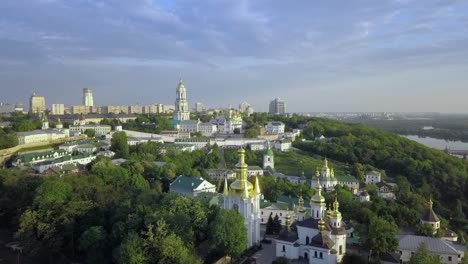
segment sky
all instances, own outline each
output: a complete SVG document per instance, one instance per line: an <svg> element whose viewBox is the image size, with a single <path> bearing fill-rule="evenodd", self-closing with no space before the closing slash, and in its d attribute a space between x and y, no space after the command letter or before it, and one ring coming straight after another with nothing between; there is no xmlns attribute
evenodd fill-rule
<svg viewBox="0 0 468 264"><path fill-rule="evenodd" d="M173 104L178 80L181 76L187 88L190 107L199 101L210 107L235 106L246 100L258 111L267 111L269 101L276 97L286 101L287 112L396 111L468 113L468 0L270 0L0 0L0 101L27 103L30 95L35 92L46 97L47 104L58 103L77 106L82 100L82 88L91 87L94 92L94 100L97 105L120 104L149 104L154 103Z"/></svg>

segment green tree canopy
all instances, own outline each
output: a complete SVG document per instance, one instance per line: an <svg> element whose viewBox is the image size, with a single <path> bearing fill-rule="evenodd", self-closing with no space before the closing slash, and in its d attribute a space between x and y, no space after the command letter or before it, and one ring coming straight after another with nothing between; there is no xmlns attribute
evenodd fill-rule
<svg viewBox="0 0 468 264"><path fill-rule="evenodd" d="M212 231L210 238L214 247L223 255L237 256L247 248L248 239L247 236L247 230L244 224L244 220L242 215L237 212L233 210L227 210L221 209L216 216L211 227Z"/></svg>

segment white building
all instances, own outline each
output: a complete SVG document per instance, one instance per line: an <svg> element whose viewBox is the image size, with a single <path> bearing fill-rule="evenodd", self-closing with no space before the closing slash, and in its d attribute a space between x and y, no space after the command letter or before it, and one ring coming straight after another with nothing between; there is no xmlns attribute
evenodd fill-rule
<svg viewBox="0 0 468 264"><path fill-rule="evenodd" d="M64 166L62 165L72 164L76 165L77 164L85 165L89 163L97 157L93 155L79 154L81 155L70 156L66 156L55 159L34 164L32 168L36 170L37 172L42 173L45 171L50 168Z"/></svg>
<svg viewBox="0 0 468 264"><path fill-rule="evenodd" d="M249 146L250 150L255 151L261 151L266 149L264 148L266 148L264 143L263 142L259 142L257 143L250 143Z"/></svg>
<svg viewBox="0 0 468 264"><path fill-rule="evenodd" d="M236 173L234 171L227 169L208 169L207 172L208 176L213 179L233 179L236 177Z"/></svg>
<svg viewBox="0 0 468 264"><path fill-rule="evenodd" d="M248 236L248 247L259 244L261 239L260 232L260 200L262 195L259 187L258 177L256 177L255 186L248 181L248 166L245 162L245 149L239 149L239 161L236 167L236 179L228 188L227 179L225 179L223 192L224 204L224 209L232 209L240 213L244 218L244 223L246 227Z"/></svg>
<svg viewBox="0 0 468 264"><path fill-rule="evenodd" d="M81 124L79 125L74 125L69 127L71 133L72 132L76 132L83 133L87 130L93 130L95 131L95 135L97 136L109 134L111 131L111 126L107 125L93 124Z"/></svg>
<svg viewBox="0 0 468 264"><path fill-rule="evenodd" d="M67 137L69 136L65 133L61 131L57 130L33 130L35 131L23 132L19 132L17 133L18 141L19 145L28 144L38 143L43 142L50 142L55 140L62 139Z"/></svg>
<svg viewBox="0 0 468 264"><path fill-rule="evenodd" d="M83 91L83 105L88 106L94 106L94 103L92 89L88 88L84 88Z"/></svg>
<svg viewBox="0 0 468 264"><path fill-rule="evenodd" d="M266 128L266 133L271 135L272 134L276 135L277 134L281 134L285 132L285 125L283 122L275 121L272 121L268 122L265 128Z"/></svg>
<svg viewBox="0 0 468 264"><path fill-rule="evenodd" d="M381 182L381 173L376 171L370 171L366 173L365 183L368 184L376 184L380 182Z"/></svg>
<svg viewBox="0 0 468 264"><path fill-rule="evenodd" d="M362 202L369 202L370 200L370 196L368 192L364 191L360 193L359 196L359 201Z"/></svg>
<svg viewBox="0 0 468 264"><path fill-rule="evenodd" d="M291 218L289 215L286 220L286 226L280 233L276 243L276 256L280 257L284 256L290 259L296 259L303 258L310 264L314 263L324 264L337 263L341 262L343 257L346 253L346 245L347 231L340 212L338 202L335 198L332 209L326 210L325 199L321 192L321 187L319 184L316 189L316 194L310 199L311 209L310 218L305 218L305 211L302 204L298 210L298 221L296 224L297 231L291 230Z"/></svg>
<svg viewBox="0 0 468 264"><path fill-rule="evenodd" d="M224 134L234 134L238 129L239 133L242 133L242 123L243 125L242 117L239 112L232 111L231 108L228 112L227 116L223 117L219 117L215 119L213 119L209 122L216 125L219 133Z"/></svg>
<svg viewBox="0 0 468 264"><path fill-rule="evenodd" d="M317 170L316 173L311 182L311 187L316 188L318 184L327 191L333 191L336 185L346 186L355 193L359 188L359 181L351 175L335 176L334 169L328 166L328 160L324 158L324 165L321 170L322 171Z"/></svg>
<svg viewBox="0 0 468 264"><path fill-rule="evenodd" d="M181 120L179 124L179 131L191 133L195 133L199 132L199 125L201 124L200 120Z"/></svg>
<svg viewBox="0 0 468 264"><path fill-rule="evenodd" d="M263 176L264 174L264 172L262 168L258 166L248 166L248 176L250 177L259 175L257 176Z"/></svg>
<svg viewBox="0 0 468 264"><path fill-rule="evenodd" d="M292 147L292 142L289 140L281 139L283 140L279 140L274 143L274 148L281 151L289 151Z"/></svg>
<svg viewBox="0 0 468 264"><path fill-rule="evenodd" d="M417 252L421 245L425 245L430 253L434 255L439 256L443 263L451 264L455 264L460 263L463 257L466 250L467 250L466 246L443 240L438 238L422 236L408 235L398 235L397 238L399 243L398 250L401 256L400 259L401 262L405 263L409 262L412 256Z"/></svg>
<svg viewBox="0 0 468 264"><path fill-rule="evenodd" d="M199 123L198 129L201 134L206 137L210 137L215 134L216 134L218 130L216 125L211 123L201 123L200 125Z"/></svg>
<svg viewBox="0 0 468 264"><path fill-rule="evenodd" d="M189 195L195 197L204 192L209 192L216 193L216 186L207 181L202 178L186 176L181 175L174 180L170 185L170 191L178 193L184 195Z"/></svg>

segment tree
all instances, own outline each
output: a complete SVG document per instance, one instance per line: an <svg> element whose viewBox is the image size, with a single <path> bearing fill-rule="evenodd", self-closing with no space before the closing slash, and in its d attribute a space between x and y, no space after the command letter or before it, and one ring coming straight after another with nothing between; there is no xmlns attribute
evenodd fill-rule
<svg viewBox="0 0 468 264"><path fill-rule="evenodd" d="M210 239L216 251L223 255L229 255L235 257L241 254L247 247L248 239L247 234L247 230L244 224L243 216L234 210L228 210L222 209L218 211L211 227L211 235Z"/></svg>
<svg viewBox="0 0 468 264"><path fill-rule="evenodd" d="M270 215L267 222L266 227L266 234L272 235L273 233L274 235L275 229L275 228L273 220L271 213Z"/></svg>
<svg viewBox="0 0 468 264"><path fill-rule="evenodd" d="M125 158L129 157L129 149L126 132L121 131L123 132L116 132L112 135L111 144L111 150L112 150L116 153L116 157Z"/></svg>
<svg viewBox="0 0 468 264"><path fill-rule="evenodd" d="M84 134L86 134L88 138L92 138L95 137L96 133L94 129L86 129L84 132Z"/></svg>
<svg viewBox="0 0 468 264"><path fill-rule="evenodd" d="M427 224L421 224L421 223L417 225L416 229L416 233L419 235L423 236L427 236L431 237L434 236L434 230L432 226L432 225L425 223Z"/></svg>
<svg viewBox="0 0 468 264"><path fill-rule="evenodd" d="M245 138L254 138L258 137L258 130L255 128L250 128L246 130L245 134Z"/></svg>
<svg viewBox="0 0 468 264"><path fill-rule="evenodd" d="M433 255L429 252L426 245L425 244L421 244L417 251L415 253L411 258L409 262L409 264L441 264L443 263L440 258L439 256Z"/></svg>
<svg viewBox="0 0 468 264"><path fill-rule="evenodd" d="M117 258L117 262L123 264L140 264L149 263L147 257L146 258L147 253L145 249L145 241L135 233L130 233L129 235L120 246L118 252Z"/></svg>
<svg viewBox="0 0 468 264"><path fill-rule="evenodd" d="M362 257L358 255L350 254L346 253L342 260L342 264L357 264L366 263L366 262Z"/></svg>
<svg viewBox="0 0 468 264"><path fill-rule="evenodd" d="M79 240L79 249L84 252L85 252L88 263L100 263L105 262L105 248L107 244L107 234L105 230L102 226L92 226L83 232Z"/></svg>
<svg viewBox="0 0 468 264"><path fill-rule="evenodd" d="M371 217L369 225L366 244L369 249L372 250L372 257L380 258L383 254L388 252L392 252L396 250L398 246L398 240L395 238L399 231L397 226L392 222L386 221L385 219L377 217Z"/></svg>
<svg viewBox="0 0 468 264"><path fill-rule="evenodd" d="M279 232L280 232L282 228L281 221L280 222L278 214L276 214L273 221L273 228L274 234L279 234Z"/></svg>
<svg viewBox="0 0 468 264"><path fill-rule="evenodd" d="M161 250L161 254L160 258L158 262L160 264L183 264L187 263L196 264L201 264L200 259L196 255L192 254L181 239L181 238L175 235L176 234L172 234L162 239Z"/></svg>
<svg viewBox="0 0 468 264"><path fill-rule="evenodd" d="M241 130L239 128L235 128L233 132L235 134L240 134Z"/></svg>

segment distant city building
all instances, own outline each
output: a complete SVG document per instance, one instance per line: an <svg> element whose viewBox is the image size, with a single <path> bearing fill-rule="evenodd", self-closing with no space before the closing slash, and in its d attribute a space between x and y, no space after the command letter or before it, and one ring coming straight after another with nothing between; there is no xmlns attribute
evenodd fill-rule
<svg viewBox="0 0 468 264"><path fill-rule="evenodd" d="M130 105L128 108L128 113L131 114L142 114L143 112L143 107L140 105Z"/></svg>
<svg viewBox="0 0 468 264"><path fill-rule="evenodd" d="M286 109L285 102L282 100L278 98L275 98L274 100L270 102L269 107L269 113L273 115L282 115L286 113Z"/></svg>
<svg viewBox="0 0 468 264"><path fill-rule="evenodd" d="M91 113L92 107L84 105L74 105L76 106L72 106L72 114L87 114Z"/></svg>
<svg viewBox="0 0 468 264"><path fill-rule="evenodd" d="M17 133L18 141L19 145L26 144L38 143L43 142L47 142L68 137L68 135L64 132L57 130L33 130L35 131L23 132L19 132Z"/></svg>
<svg viewBox="0 0 468 264"><path fill-rule="evenodd" d="M45 97L37 95L34 92L30 98L30 107L29 111L30 113L38 115L44 113L46 109L46 104Z"/></svg>
<svg viewBox="0 0 468 264"><path fill-rule="evenodd" d="M208 122L209 123L203 123L199 124L199 128L198 126L199 132L203 135L201 136L209 137L216 133L217 133L218 130L216 125Z"/></svg>
<svg viewBox="0 0 468 264"><path fill-rule="evenodd" d="M64 104L52 104L52 109L51 114L56 115L64 115L65 109L65 108Z"/></svg>
<svg viewBox="0 0 468 264"><path fill-rule="evenodd" d="M22 104L16 104L4 103L0 103L0 113L8 113L19 112L23 112L24 109Z"/></svg>
<svg viewBox="0 0 468 264"><path fill-rule="evenodd" d="M244 101L240 104L239 105L239 111L242 113L247 115L248 116L249 116L254 113L254 110L252 106L248 103Z"/></svg>
<svg viewBox="0 0 468 264"><path fill-rule="evenodd" d="M205 107L203 103L199 102L198 101L195 105L195 111L198 113L204 112L205 111Z"/></svg>
<svg viewBox="0 0 468 264"><path fill-rule="evenodd" d="M88 88L84 88L83 91L83 105L88 106L94 106L93 96L92 89Z"/></svg>
<svg viewBox="0 0 468 264"><path fill-rule="evenodd" d="M93 130L95 131L95 135L97 136L109 134L111 131L111 126L107 125L93 124L81 124L77 125L69 126L70 132L78 132L83 133L87 130Z"/></svg>
<svg viewBox="0 0 468 264"><path fill-rule="evenodd" d="M175 126L178 126L181 121L186 120L190 120L190 114L188 105L187 94L185 86L182 80L183 79L180 79L176 91L175 110L173 114L173 121Z"/></svg>

